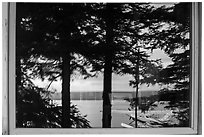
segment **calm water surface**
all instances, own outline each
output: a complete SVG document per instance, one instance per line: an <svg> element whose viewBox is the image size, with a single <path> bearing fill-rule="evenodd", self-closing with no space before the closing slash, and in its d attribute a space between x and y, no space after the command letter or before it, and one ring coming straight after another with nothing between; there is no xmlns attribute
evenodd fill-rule
<svg viewBox="0 0 204 137"><path fill-rule="evenodd" d="M101 128L102 126L102 100L72 100L72 103L77 105L82 115L87 115L86 119L87 118L90 122L90 125L95 128ZM121 127L121 123L127 123L127 124L131 122L129 119L129 118L128 114L133 113L128 110L129 106L129 102L128 102L124 100L116 100L112 101L112 122L111 126L116 128ZM57 100L56 103L60 105L61 104L61 100Z"/></svg>

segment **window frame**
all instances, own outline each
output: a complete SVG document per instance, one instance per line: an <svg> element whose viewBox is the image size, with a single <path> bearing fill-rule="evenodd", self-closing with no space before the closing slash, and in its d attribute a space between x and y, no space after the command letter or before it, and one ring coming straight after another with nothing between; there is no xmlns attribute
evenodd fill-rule
<svg viewBox="0 0 204 137"><path fill-rule="evenodd" d="M15 35L16 29L16 3L12 2L3 2L2 5L3 16L2 20L3 28L3 74L3 85L2 102L3 106L2 121L2 130L3 128L2 134L117 134L177 134L201 134L202 123L201 122L201 29L202 23L201 25L202 18L201 20L202 2L192 2L191 25L191 71L191 102L190 106L191 110L191 121L190 127L172 128L140 128L134 129L114 128L106 129L102 128L98 129L97 128L89 129L72 129L54 128L50 129L46 128L15 128L16 122L15 113L16 103L15 105L16 100L15 95L15 76L16 78L15 69L15 49L16 33Z"/></svg>

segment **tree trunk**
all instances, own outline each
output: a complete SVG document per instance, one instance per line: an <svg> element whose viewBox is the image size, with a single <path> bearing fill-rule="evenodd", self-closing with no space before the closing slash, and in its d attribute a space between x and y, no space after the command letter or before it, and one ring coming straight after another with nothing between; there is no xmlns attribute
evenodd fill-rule
<svg viewBox="0 0 204 137"><path fill-rule="evenodd" d="M138 98L139 84L139 67L140 63L139 62L140 60L139 53L140 55L139 48L138 46L138 55L137 56L139 57L137 57L136 72L136 88L135 103L135 128L137 128L137 108L139 100Z"/></svg>
<svg viewBox="0 0 204 137"><path fill-rule="evenodd" d="M112 84L112 58L110 54L108 55L106 55L105 60L104 75L103 92L103 118L102 123L103 123L102 127L105 128L110 128L111 126L111 100Z"/></svg>
<svg viewBox="0 0 204 137"><path fill-rule="evenodd" d="M139 91L138 87L139 89L138 84L137 82L136 87L136 93L135 97L136 95L135 100L135 128L137 128L137 112L138 100L139 102L138 97L138 89Z"/></svg>
<svg viewBox="0 0 204 137"><path fill-rule="evenodd" d="M70 74L71 76L70 68L70 53L68 53L64 55L62 59L63 63L62 61L62 127L65 128L71 128L70 111Z"/></svg>
<svg viewBox="0 0 204 137"><path fill-rule="evenodd" d="M111 15L109 15L113 13L113 9L112 4L107 4L106 15L105 22L106 20L106 51L105 58L104 75L103 92L103 112L102 127L105 128L111 128L111 117L112 119L111 112L111 105L112 87L112 67L113 49L113 27L114 21Z"/></svg>

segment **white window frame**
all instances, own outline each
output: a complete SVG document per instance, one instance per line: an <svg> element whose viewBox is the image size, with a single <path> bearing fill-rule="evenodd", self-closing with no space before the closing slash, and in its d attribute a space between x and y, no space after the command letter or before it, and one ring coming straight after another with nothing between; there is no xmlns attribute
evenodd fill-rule
<svg viewBox="0 0 204 137"><path fill-rule="evenodd" d="M95 128L89 129L67 129L59 128L55 129L55 128L51 129L45 128L15 128L16 123L15 112L16 103L15 92L15 44L16 38L15 34L16 30L16 3L12 2L4 2L3 4L2 2L3 12L2 16L3 34L3 79L2 108L3 106L2 113L2 124L3 134L201 134L201 89L201 19L201 11L202 11L201 7L201 3L195 2L192 3L192 7L191 42L192 47L191 50L192 51L191 58L192 56L191 65L191 81L192 79L191 86L191 119L191 123L190 127L182 128L139 128L135 129L119 128L109 128L111 129L103 128L99 129Z"/></svg>

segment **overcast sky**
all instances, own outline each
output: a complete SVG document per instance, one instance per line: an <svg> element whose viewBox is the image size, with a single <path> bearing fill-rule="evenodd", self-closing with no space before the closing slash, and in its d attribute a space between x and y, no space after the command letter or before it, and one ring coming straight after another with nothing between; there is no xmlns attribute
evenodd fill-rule
<svg viewBox="0 0 204 137"><path fill-rule="evenodd" d="M74 80L71 84L71 90L74 91L103 91L103 75L101 75L97 78L93 78L87 79L86 80L80 79ZM112 77L112 90L115 91L134 91L135 89L129 86L129 81L132 80L132 77L129 75L120 76L120 75L113 74ZM159 50L154 50L150 58L151 59L161 59L163 63L162 63L164 67L165 67L173 62L171 60L162 50L157 49ZM159 90L160 87L158 85L152 86L147 87L146 85L142 85L141 87L140 85L140 91L153 90Z"/></svg>
<svg viewBox="0 0 204 137"><path fill-rule="evenodd" d="M95 78L90 78L85 80L83 79L75 79L72 81L71 82L71 92L82 91L80 92L93 91L103 91L103 76L102 74ZM130 75L126 75L122 76L113 74L112 77L112 91L135 91L135 89L129 86L129 80L132 80L132 78ZM158 50L154 50L150 57L150 59L161 59L163 63L164 68L165 67L173 62L171 60L162 50L156 49ZM140 91L159 90L160 87L158 85L152 86L147 87L146 85L142 85L138 88L140 88ZM56 92L61 92L61 82L59 79L57 82L53 82L49 89L53 89L52 90L56 89L58 91ZM43 83L41 80L35 80L35 83L41 87L46 88L49 83L49 82L44 81Z"/></svg>

